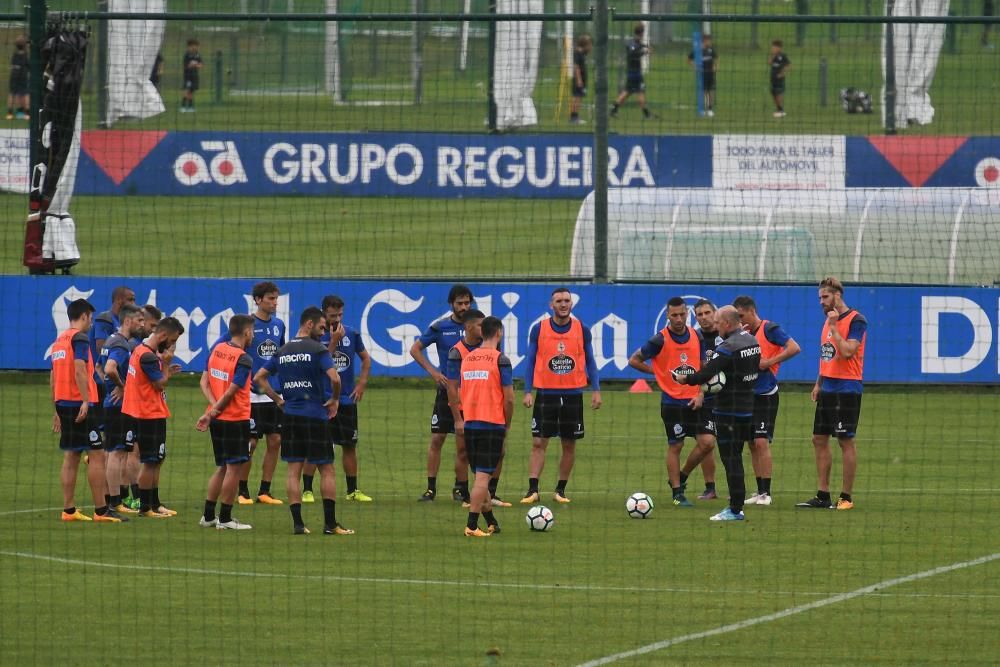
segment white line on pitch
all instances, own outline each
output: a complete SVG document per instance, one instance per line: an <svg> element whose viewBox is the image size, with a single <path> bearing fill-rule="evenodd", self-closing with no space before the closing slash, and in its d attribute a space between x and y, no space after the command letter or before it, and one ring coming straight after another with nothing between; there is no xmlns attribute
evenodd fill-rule
<svg viewBox="0 0 1000 667"><path fill-rule="evenodd" d="M651 653L685 642L725 634L770 622L874 593L883 589L932 577L937 575L984 564L1000 559L1000 552L972 560L939 567L909 575L886 580L847 592L766 615L747 619L734 623L653 643L634 649L607 656L583 663L577 667L598 667L625 659Z"/></svg>

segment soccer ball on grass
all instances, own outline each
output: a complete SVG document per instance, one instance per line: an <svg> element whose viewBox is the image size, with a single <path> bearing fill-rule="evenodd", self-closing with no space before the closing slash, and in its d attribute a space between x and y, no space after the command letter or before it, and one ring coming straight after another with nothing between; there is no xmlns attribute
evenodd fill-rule
<svg viewBox="0 0 1000 667"><path fill-rule="evenodd" d="M645 493L641 492L637 492L630 495L625 504L626 511L631 518L642 519L648 518L651 514L654 507L652 499Z"/></svg>
<svg viewBox="0 0 1000 667"><path fill-rule="evenodd" d="M530 530L535 531L543 532L551 529L554 523L554 516L551 510L544 506L538 505L530 508L527 513L525 518Z"/></svg>

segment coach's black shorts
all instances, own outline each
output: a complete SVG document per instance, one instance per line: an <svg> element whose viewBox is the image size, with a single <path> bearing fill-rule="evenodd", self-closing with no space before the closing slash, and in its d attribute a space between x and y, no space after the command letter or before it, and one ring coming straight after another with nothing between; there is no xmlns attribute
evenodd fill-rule
<svg viewBox="0 0 1000 667"><path fill-rule="evenodd" d="M122 413L119 405L112 407L105 407L104 414L104 447L107 452L120 451L132 451L134 444L133 418Z"/></svg>
<svg viewBox="0 0 1000 667"><path fill-rule="evenodd" d="M282 431L282 419L283 413L276 403L270 401L258 403L251 403L251 417L250 421L251 437L256 439L269 434L280 434Z"/></svg>
<svg viewBox="0 0 1000 667"><path fill-rule="evenodd" d="M645 84L643 76L641 74L636 76L628 76L625 88L626 92L631 93L637 93L644 92L645 88Z"/></svg>
<svg viewBox="0 0 1000 667"><path fill-rule="evenodd" d="M765 438L770 442L773 440L776 420L779 404L779 394L776 392L769 395L754 395L754 401L753 414L754 438L759 439Z"/></svg>
<svg viewBox="0 0 1000 667"><path fill-rule="evenodd" d="M813 435L831 435L841 439L849 439L855 437L859 421L861 405L862 394L820 392L817 400L813 431Z"/></svg>
<svg viewBox="0 0 1000 667"><path fill-rule="evenodd" d="M562 439L579 440L584 438L585 432L583 414L583 394L557 394L536 392L532 420L532 437L548 438L557 437Z"/></svg>
<svg viewBox="0 0 1000 667"><path fill-rule="evenodd" d="M329 421L329 436L332 444L341 446L356 447L358 442L358 413L356 404L345 405L341 404L338 409L336 416Z"/></svg>
<svg viewBox="0 0 1000 667"><path fill-rule="evenodd" d="M250 460L250 426L248 420L236 421L227 421L215 419L210 422L210 431L216 465L220 467L227 465L240 464Z"/></svg>
<svg viewBox="0 0 1000 667"><path fill-rule="evenodd" d="M697 410L693 410L687 406L667 404L661 404L661 418L663 422L669 445L681 444L686 437L694 437L705 434L715 434L714 422L710 411L704 407Z"/></svg>
<svg viewBox="0 0 1000 667"><path fill-rule="evenodd" d="M56 411L60 424L60 441L59 446L61 450L66 451L83 452L89 450L98 450L102 448L101 434L98 429L98 423L93 414L94 405L89 407L87 416L80 424L75 421L79 411L79 406L56 406Z"/></svg>
<svg viewBox="0 0 1000 667"><path fill-rule="evenodd" d="M715 413L713 416L715 423L717 441L721 451L725 447L736 447L741 450L743 444L751 442L753 438L753 423L750 417L745 417Z"/></svg>
<svg viewBox="0 0 1000 667"><path fill-rule="evenodd" d="M465 436L466 448L471 468L476 472L494 473L503 455L503 450L506 431L501 429L465 429Z"/></svg>
<svg viewBox="0 0 1000 667"><path fill-rule="evenodd" d="M334 450L329 434L329 427L328 420L285 414L283 418L281 434L281 459L286 462L307 462L319 465L334 463Z"/></svg>
<svg viewBox="0 0 1000 667"><path fill-rule="evenodd" d="M135 436L138 441L140 461L144 463L162 463L166 455L166 438L167 422L166 418L152 419L140 419L136 418L133 422Z"/></svg>
<svg viewBox="0 0 1000 667"><path fill-rule="evenodd" d="M703 73L703 90L706 92L710 92L716 90L716 76L714 72L712 73Z"/></svg>
<svg viewBox="0 0 1000 667"><path fill-rule="evenodd" d="M783 79L775 81L771 80L770 90L772 95L782 95L785 91L785 83Z"/></svg>
<svg viewBox="0 0 1000 667"><path fill-rule="evenodd" d="M454 418L449 404L447 390L438 387L435 399L431 420L431 434L449 434L454 433Z"/></svg>

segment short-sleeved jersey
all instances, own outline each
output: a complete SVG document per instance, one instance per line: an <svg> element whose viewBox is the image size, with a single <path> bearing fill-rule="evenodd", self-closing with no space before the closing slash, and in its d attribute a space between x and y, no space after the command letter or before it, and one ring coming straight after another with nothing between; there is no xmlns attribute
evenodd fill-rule
<svg viewBox="0 0 1000 667"><path fill-rule="evenodd" d="M574 50L573 61L575 69L579 71L582 83L582 87L586 87L588 78L587 64L586 55L578 49ZM576 75L574 71L573 85L576 85Z"/></svg>
<svg viewBox="0 0 1000 667"><path fill-rule="evenodd" d="M754 401L753 389L759 374L760 346L754 335L742 330L737 330L724 339L717 347L712 358L707 361L701 370L688 376L688 382L692 384L702 384L721 371L726 374L726 383L718 395L712 409L716 414L743 416L752 416Z"/></svg>
<svg viewBox="0 0 1000 667"><path fill-rule="evenodd" d="M209 356L207 369L210 392L217 402L232 385L239 387L236 393L216 418L222 421L242 421L249 420L251 415L250 394L252 359L244 350L229 343L221 343L213 348Z"/></svg>
<svg viewBox="0 0 1000 667"><path fill-rule="evenodd" d="M97 388L94 379L94 367L93 358L90 353L89 336L78 329L70 328L61 333L53 344L51 354L52 376L55 404L61 406L79 406L83 401L76 379L76 360L83 361L87 368L88 376L88 402L93 405L97 400Z"/></svg>
<svg viewBox="0 0 1000 667"><path fill-rule="evenodd" d="M332 358L326 347L317 340L310 338L294 338L274 353L264 366L270 375L280 377L280 393L285 401L284 410L287 414L318 419L327 419L327 411L323 404L331 397L326 371L334 367Z"/></svg>
<svg viewBox="0 0 1000 667"><path fill-rule="evenodd" d="M460 383L461 369L461 364L466 354L479 348L481 344L470 344L463 339L454 345L449 352L445 374L446 379Z"/></svg>
<svg viewBox="0 0 1000 667"><path fill-rule="evenodd" d="M701 48L702 62L702 70L705 75L709 75L714 74L717 56L717 52L714 47L709 46ZM689 60L694 60L694 51L690 51L688 55Z"/></svg>
<svg viewBox="0 0 1000 667"><path fill-rule="evenodd" d="M275 352L285 344L286 327L284 322L276 317L264 321L253 314L254 326L253 338L250 345L246 351L250 356L253 363L252 370L252 375L256 374L272 357ZM270 398L260 392L257 388L252 388L251 402L270 402ZM231 342L231 337L227 329L213 345L213 348L221 342ZM271 383L275 390L281 393L277 383L273 377Z"/></svg>
<svg viewBox="0 0 1000 667"><path fill-rule="evenodd" d="M192 63L197 63L202 64L203 60L201 54L196 52L196 53L185 52L183 61L184 71L184 78L187 80L198 80L200 71L198 67L188 67Z"/></svg>
<svg viewBox="0 0 1000 667"><path fill-rule="evenodd" d="M661 389L661 403L665 405L687 405L697 392L697 387L677 384L670 376L670 371L686 375L699 370L703 356L703 340L701 334L687 326L683 334L676 334L667 327L655 335L640 348L640 354L644 362L649 359L660 360L664 355L664 349L669 347L670 357L666 366L654 362L654 369L657 381ZM670 339L670 345L667 344L667 335ZM697 348L697 354L691 353Z"/></svg>
<svg viewBox="0 0 1000 667"><path fill-rule="evenodd" d="M761 345L763 359L769 359L776 355L788 344L790 337L777 322L763 321L760 327L753 333ZM758 395L769 395L778 391L777 374L777 366L760 372L754 391Z"/></svg>
<svg viewBox="0 0 1000 667"><path fill-rule="evenodd" d="M770 65L770 78L772 82L778 82L782 79L778 76L784 68L792 63L782 51L772 58Z"/></svg>
<svg viewBox="0 0 1000 667"><path fill-rule="evenodd" d="M344 325L345 333L335 352L331 353L334 366L337 370L341 382L340 405L354 405L351 395L355 385L355 373L357 364L359 360L359 353L366 351L365 345L358 331L351 327ZM331 337L329 331L320 341L328 350ZM325 378L326 383L325 388L326 392L332 392L329 379Z"/></svg>
<svg viewBox="0 0 1000 667"><path fill-rule="evenodd" d="M846 393L859 394L863 393L862 377L868 325L866 318L854 309L850 309L839 316L837 325L842 337L848 340L860 341L858 352L850 359L842 359L836 346L830 339L828 322L824 323L821 338L820 373L821 378L821 391L831 393Z"/></svg>
<svg viewBox="0 0 1000 667"><path fill-rule="evenodd" d="M108 310L95 315L89 333L89 338L92 355L94 359L98 359L101 353L101 349L97 345L97 340L107 340L120 326L120 321L117 315Z"/></svg>
<svg viewBox="0 0 1000 667"><path fill-rule="evenodd" d="M461 363L461 400L466 421L466 428L475 429L502 429L506 427L503 387L512 386L512 366L510 361L500 350L480 348L466 354Z"/></svg>
<svg viewBox="0 0 1000 667"><path fill-rule="evenodd" d="M27 51L15 50L10 63L10 80L16 82L25 82L28 80L30 71L30 63Z"/></svg>
<svg viewBox="0 0 1000 667"><path fill-rule="evenodd" d="M433 322L425 331L418 340L425 349L435 345L438 357L438 368L442 375L446 371L448 352L455 344L464 337L464 325L454 320L449 316Z"/></svg>
<svg viewBox="0 0 1000 667"><path fill-rule="evenodd" d="M104 370L109 360L115 360L118 374L123 383L127 382L129 357L139 342L134 339L127 339L120 332L116 332L109 337L104 342L99 360L100 367ZM111 393L117 384L105 375L105 390L104 407L117 407L121 405L121 401L115 401Z"/></svg>
<svg viewBox="0 0 1000 667"><path fill-rule="evenodd" d="M638 38L633 38L626 43L626 67L627 75L631 77L641 76L642 71L642 59L648 50L647 46Z"/></svg>

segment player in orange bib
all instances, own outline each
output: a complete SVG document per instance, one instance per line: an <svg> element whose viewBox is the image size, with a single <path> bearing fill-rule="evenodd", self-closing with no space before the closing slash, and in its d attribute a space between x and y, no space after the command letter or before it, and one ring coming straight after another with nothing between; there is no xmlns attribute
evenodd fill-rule
<svg viewBox="0 0 1000 667"><path fill-rule="evenodd" d="M200 387L209 404L204 415L197 421L196 428L200 431L210 430L216 468L209 481L204 511L198 523L203 527L213 527L219 530L248 530L252 527L232 517L232 508L236 500L243 464L250 460L250 422L251 412L250 391L253 360L245 350L254 338L254 319L248 315L234 315L229 322L229 340L217 343L210 353L206 369L201 376ZM216 516L218 500L222 501L220 514Z"/></svg>
<svg viewBox="0 0 1000 667"><path fill-rule="evenodd" d="M797 507L828 509L834 507L830 493L830 479L832 464L832 456L829 440L831 435L838 438L843 458L842 491L835 507L839 510L853 509L852 491L857 467L856 433L859 420L863 385L863 368L868 325L865 317L845 304L843 297L843 286L837 278L827 277L819 284L819 299L826 316L820 339L820 352L819 375L810 396L817 403L812 437L818 477L818 491L814 498L797 504Z"/></svg>
<svg viewBox="0 0 1000 667"><path fill-rule="evenodd" d="M503 455L505 438L511 423L514 404L511 361L498 350L504 329L497 317L486 317L482 322L482 344L465 355L461 363L461 412L455 415L456 434L460 430L464 433L471 466L475 474L468 516L464 534L470 537L486 537L500 532L500 527L494 515L489 489L490 480ZM477 524L481 513L487 522L487 531L482 531Z"/></svg>
<svg viewBox="0 0 1000 667"><path fill-rule="evenodd" d="M94 373L94 363L88 334L93 322L94 307L84 299L77 299L66 306L70 326L61 333L51 347L51 364L50 383L55 410L53 431L60 434L60 448L64 453L60 479L64 498L61 519L68 522L75 521L121 522L127 520L108 506L104 454L97 422L92 409L97 404L98 396ZM87 473L95 506L93 519L78 509L74 501L74 493L82 453L90 451Z"/></svg>
<svg viewBox="0 0 1000 667"><path fill-rule="evenodd" d="M176 318L166 317L157 324L151 335L136 346L129 360L122 409L122 413L133 418L141 465L138 481L140 498L140 517L164 518L176 515L176 511L166 508L161 502L159 496L159 481L161 465L166 455L166 421L170 414L166 402L165 389L171 377L180 371L180 366L172 363L176 342L184 332L184 327Z"/></svg>
<svg viewBox="0 0 1000 667"><path fill-rule="evenodd" d="M572 295L566 287L559 287L552 291L550 303L553 315L533 326L529 334L529 345L526 357L524 407L532 409L532 448L529 466L529 488L520 503L530 505L539 501L539 479L544 466L546 451L550 437L559 437L562 445L558 482L553 497L556 502L567 503L566 486L575 461L575 443L584 437L583 391L589 383L592 389L591 408L597 411L601 406L600 382L592 349L590 330L572 315ZM532 396L532 388L537 389L537 397Z"/></svg>

